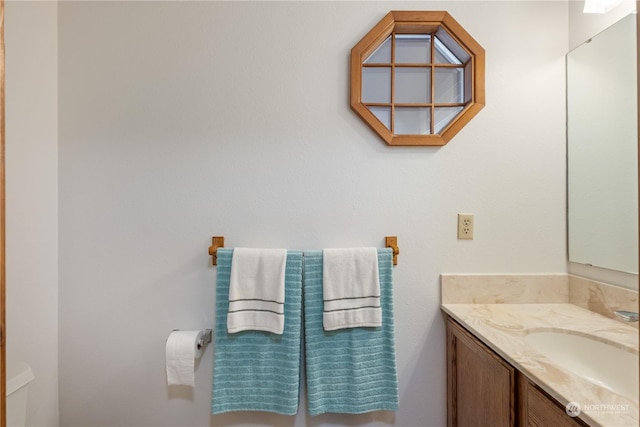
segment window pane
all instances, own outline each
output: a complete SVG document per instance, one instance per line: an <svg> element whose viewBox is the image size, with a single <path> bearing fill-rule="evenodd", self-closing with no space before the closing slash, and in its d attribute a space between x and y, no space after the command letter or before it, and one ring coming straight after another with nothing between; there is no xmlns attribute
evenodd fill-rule
<svg viewBox="0 0 640 427"><path fill-rule="evenodd" d="M368 107L371 112L377 117L387 129L391 130L391 107Z"/></svg>
<svg viewBox="0 0 640 427"><path fill-rule="evenodd" d="M435 103L460 103L464 102L464 73L462 68L447 68L437 67L435 70L435 95L434 93Z"/></svg>
<svg viewBox="0 0 640 427"><path fill-rule="evenodd" d="M472 87L473 83L472 80L473 76L472 69L472 62L470 61L465 65L464 72L464 103L467 104L472 101Z"/></svg>
<svg viewBox="0 0 640 427"><path fill-rule="evenodd" d="M395 103L430 103L431 93L430 77L431 72L430 68L396 67L395 72Z"/></svg>
<svg viewBox="0 0 640 427"><path fill-rule="evenodd" d="M387 103L391 102L391 69L387 67L367 67L362 69L362 101L366 103Z"/></svg>
<svg viewBox="0 0 640 427"><path fill-rule="evenodd" d="M430 108L424 107L412 107L399 107L395 109L394 118L394 133L397 135L425 135L430 133Z"/></svg>
<svg viewBox="0 0 640 427"><path fill-rule="evenodd" d="M435 123L434 130L436 134L440 134L443 129L461 112L464 107L435 107L434 117Z"/></svg>
<svg viewBox="0 0 640 427"><path fill-rule="evenodd" d="M430 35L426 34L396 34L395 55L395 63L407 63L426 64L431 62L430 57L431 50L430 45Z"/></svg>
<svg viewBox="0 0 640 427"><path fill-rule="evenodd" d="M465 64L470 60L470 56L465 49L456 42L447 31L441 27L436 31L435 42L434 40L436 53L435 63L456 64Z"/></svg>
<svg viewBox="0 0 640 427"><path fill-rule="evenodd" d="M365 63L376 63L391 64L391 35L363 62Z"/></svg>

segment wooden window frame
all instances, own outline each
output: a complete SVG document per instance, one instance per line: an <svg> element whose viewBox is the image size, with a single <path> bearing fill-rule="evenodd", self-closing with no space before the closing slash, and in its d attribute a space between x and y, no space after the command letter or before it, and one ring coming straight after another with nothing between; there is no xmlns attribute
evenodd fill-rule
<svg viewBox="0 0 640 427"><path fill-rule="evenodd" d="M445 11L391 11L358 42L351 50L350 85L350 99L351 107L389 146L442 146L449 142L485 105L485 50ZM441 27L470 55L469 62L471 66L470 79L471 100L466 103L463 109L440 133L423 135L393 134L369 109L362 101L362 71L364 62L391 34L431 34ZM392 121L394 108L392 97L391 108ZM391 67L395 66L392 60Z"/></svg>

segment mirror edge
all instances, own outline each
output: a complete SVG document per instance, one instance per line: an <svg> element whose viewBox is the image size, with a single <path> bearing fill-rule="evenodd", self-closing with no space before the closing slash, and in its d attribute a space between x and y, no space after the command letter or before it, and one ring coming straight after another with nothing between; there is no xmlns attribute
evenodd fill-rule
<svg viewBox="0 0 640 427"><path fill-rule="evenodd" d="M638 82L637 88L638 94L637 100L638 104L638 112L637 110L638 118L638 165L640 165L640 20L638 16L636 19L636 45L637 59L636 63L637 67L637 71L636 75ZM638 172L638 208L639 216L638 220L640 224L640 166ZM640 13L640 0L636 0L636 14ZM640 272L636 281L636 289L640 290ZM639 266L640 264L640 238L638 239L639 253ZM638 304L637 309L640 313L640 299L638 299L637 304ZM640 337L640 328L638 333Z"/></svg>
<svg viewBox="0 0 640 427"><path fill-rule="evenodd" d="M6 427L6 361L5 352L6 336L5 313L5 287L6 283L5 242L5 52L4 29L4 0L0 0L0 394L0 427Z"/></svg>

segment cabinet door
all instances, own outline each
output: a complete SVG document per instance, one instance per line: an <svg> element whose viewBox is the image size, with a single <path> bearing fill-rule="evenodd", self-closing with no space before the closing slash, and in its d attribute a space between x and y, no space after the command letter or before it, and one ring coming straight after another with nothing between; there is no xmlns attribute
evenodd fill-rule
<svg viewBox="0 0 640 427"><path fill-rule="evenodd" d="M449 427L487 427L515 426L515 406L516 380L515 369L507 363L490 349L466 331L452 319L447 316L447 391L448 413L447 418Z"/></svg>

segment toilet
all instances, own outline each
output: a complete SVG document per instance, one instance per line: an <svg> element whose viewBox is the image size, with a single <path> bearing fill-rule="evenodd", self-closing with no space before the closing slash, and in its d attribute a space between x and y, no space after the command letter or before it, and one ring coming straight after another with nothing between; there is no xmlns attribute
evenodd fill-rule
<svg viewBox="0 0 640 427"><path fill-rule="evenodd" d="M7 427L24 427L25 423L27 406L28 390L29 383L35 378L30 366L22 362L18 362L13 364L7 364L6 369L6 376L7 380L6 387L6 410Z"/></svg>

